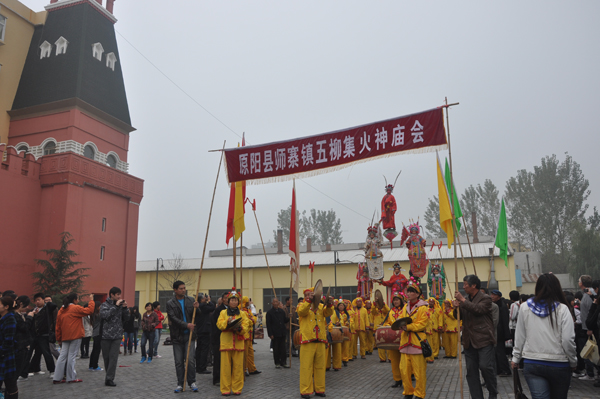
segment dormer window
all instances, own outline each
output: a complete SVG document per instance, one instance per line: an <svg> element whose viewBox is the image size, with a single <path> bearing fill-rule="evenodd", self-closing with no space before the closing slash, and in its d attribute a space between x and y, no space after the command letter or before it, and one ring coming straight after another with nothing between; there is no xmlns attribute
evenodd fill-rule
<svg viewBox="0 0 600 399"><path fill-rule="evenodd" d="M117 61L115 54L112 52L110 53L108 53L106 59L106 66L114 71L115 65Z"/></svg>
<svg viewBox="0 0 600 399"><path fill-rule="evenodd" d="M50 57L52 46L48 41L44 41L40 46L41 51L40 58L41 59L48 57Z"/></svg>
<svg viewBox="0 0 600 399"><path fill-rule="evenodd" d="M93 55L93 57L99 61L101 61L104 50L101 44L102 43L97 42L92 45Z"/></svg>
<svg viewBox="0 0 600 399"><path fill-rule="evenodd" d="M65 38L61 36L55 43L56 47L56 55L65 54L67 49L68 43L69 43Z"/></svg>

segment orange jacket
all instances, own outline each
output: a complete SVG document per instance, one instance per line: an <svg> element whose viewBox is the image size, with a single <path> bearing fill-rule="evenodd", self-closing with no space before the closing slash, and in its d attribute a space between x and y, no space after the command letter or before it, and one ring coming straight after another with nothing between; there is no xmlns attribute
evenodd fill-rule
<svg viewBox="0 0 600 399"><path fill-rule="evenodd" d="M61 307L58 313L55 332L57 342L69 341L83 338L85 334L83 325L82 318L94 313L95 303L93 300L88 303L88 307L85 308L81 306L73 304L69 305L67 308Z"/></svg>

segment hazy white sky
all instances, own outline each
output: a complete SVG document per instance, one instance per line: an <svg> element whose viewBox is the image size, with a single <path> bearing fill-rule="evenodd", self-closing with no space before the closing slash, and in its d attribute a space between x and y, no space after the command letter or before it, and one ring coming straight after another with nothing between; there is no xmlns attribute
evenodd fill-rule
<svg viewBox="0 0 600 399"><path fill-rule="evenodd" d="M132 121L137 130L131 134L129 158L130 173L145 180L145 191L140 210L138 259L169 258L175 252L187 257L201 257L219 155L207 150L236 145L243 131L251 145L321 133L429 109L443 104L444 98L461 104L450 111L450 128L455 180L458 191L490 178L502 193L507 180L520 169L532 170L545 155L557 154L562 162L567 151L580 165L591 186L590 208L600 201L600 160L598 156L598 114L600 107L600 1L506 1L498 3L465 1L247 1L119 0L115 2L116 30ZM297 182L298 209L334 209L341 219L344 242L363 242L370 218L384 194L384 173L390 181L403 169L394 193L398 202L397 223L424 215L428 198L437 195L435 153L393 157L362 164L344 170ZM277 211L290 205L292 182L250 186L246 194L258 204L257 214L265 240L272 238ZM229 191L223 170L218 184L207 249L223 249ZM260 242L251 212L246 220L245 246ZM223 123L206 112L152 66L143 56ZM20 0L38 12L49 0Z"/></svg>

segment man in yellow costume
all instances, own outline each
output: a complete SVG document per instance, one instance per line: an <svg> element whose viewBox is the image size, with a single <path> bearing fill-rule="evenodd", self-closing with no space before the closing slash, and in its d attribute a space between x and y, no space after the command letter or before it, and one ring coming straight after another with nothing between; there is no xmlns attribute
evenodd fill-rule
<svg viewBox="0 0 600 399"><path fill-rule="evenodd" d="M352 339L348 340L345 340L342 345L342 360L343 366L347 367L347 362L352 360L352 356L351 349ZM343 300L348 317L346 326L349 327L351 333L351 337L355 335L354 332L354 324L353 315L354 313L352 309L351 302L348 300Z"/></svg>
<svg viewBox="0 0 600 399"><path fill-rule="evenodd" d="M360 351L361 359L366 359L365 355L368 347L367 336L367 327L370 326L370 322L368 313L366 309L363 305L362 298L355 298L356 307L354 317L354 324L356 332L356 341L360 340ZM353 350L357 351L355 343L353 344Z"/></svg>
<svg viewBox="0 0 600 399"><path fill-rule="evenodd" d="M349 315L345 309L345 305L343 301L339 301L332 316L329 325L329 331L331 332L334 327L349 327ZM331 344L333 353L333 369L338 372L342 367L343 358L342 360L343 344L348 341L345 341L341 343L335 343Z"/></svg>
<svg viewBox="0 0 600 399"><path fill-rule="evenodd" d="M386 317L390 311L390 308L382 300L381 304L374 300L374 305L371 310L371 314L373 319L374 329L373 333L378 327L382 326ZM387 359L387 354L385 350L378 349L378 353L380 362L385 362Z"/></svg>
<svg viewBox="0 0 600 399"><path fill-rule="evenodd" d="M312 308L314 300L319 302L320 298L314 298L314 287L304 290L304 302L298 305L298 312L301 336L300 365L300 391L302 399L308 399L314 392L316 396L325 397L325 370L327 335L327 325L325 319L333 314L333 298L329 297L326 305L319 303L315 313Z"/></svg>
<svg viewBox="0 0 600 399"><path fill-rule="evenodd" d="M444 358L456 358L457 354L457 348L459 332L458 320L455 317L453 312L454 308L450 300L446 300L444 303L444 341L443 345L445 350L445 354Z"/></svg>
<svg viewBox="0 0 600 399"><path fill-rule="evenodd" d="M426 370L427 364L423 356L420 341L426 339L425 331L428 323L428 303L420 299L422 292L417 282L412 277L406 290L407 302L400 314L400 318L409 317L412 319L412 323L406 325L402 334L400 346L399 350L401 354L400 367L404 389L403 395L407 398L423 399L426 393ZM416 381L416 385L414 388L410 376L414 374Z"/></svg>
<svg viewBox="0 0 600 399"><path fill-rule="evenodd" d="M252 313L249 307L249 298L243 295L241 305L241 311L247 315L248 321L248 333L246 333L244 337L245 347L245 371L246 375L254 375L259 374L262 372L257 370L254 361L253 338L252 332L257 319Z"/></svg>
<svg viewBox="0 0 600 399"><path fill-rule="evenodd" d="M239 311L238 306L240 297L234 288L227 298L228 308L221 311L217 321L217 326L222 332L220 338L220 350L221 354L220 375L220 391L223 396L230 396L232 392L236 395L240 395L244 384L244 372L243 368L244 350L244 335L248 333L249 322L245 313ZM228 327L233 321L240 318L243 320L230 330Z"/></svg>
<svg viewBox="0 0 600 399"><path fill-rule="evenodd" d="M439 352L440 341L439 334L440 320L441 308L438 301L435 298L431 297L428 299L429 309L429 327L427 333L428 337L427 337L432 349L432 356L427 359L427 363L433 363L434 359L438 358Z"/></svg>
<svg viewBox="0 0 600 399"><path fill-rule="evenodd" d="M400 292L394 292L392 302L393 307L388 313L386 318L384 320L384 325L390 326L398 319L399 319L404 306L404 301ZM388 350L388 355L391 362L392 373L395 383L390 387L394 388L402 386L402 378L400 370L400 365L401 355L399 349L392 350Z"/></svg>
<svg viewBox="0 0 600 399"><path fill-rule="evenodd" d="M375 327L374 326L374 315L372 311L372 304L369 299L365 299L364 306L367 311L369 323L366 328L366 335L367 347L365 348L366 354L371 355L373 354L374 346L375 346L374 331Z"/></svg>

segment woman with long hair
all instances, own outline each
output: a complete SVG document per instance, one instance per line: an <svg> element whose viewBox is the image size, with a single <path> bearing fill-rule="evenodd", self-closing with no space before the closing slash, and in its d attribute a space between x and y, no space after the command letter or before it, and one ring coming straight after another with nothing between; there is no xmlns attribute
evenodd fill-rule
<svg viewBox="0 0 600 399"><path fill-rule="evenodd" d="M16 321L13 311L15 302L13 296L3 296L0 300L0 388L3 383L6 387L6 393L5 397L8 399L18 399L17 377L18 378L16 367L15 345Z"/></svg>
<svg viewBox="0 0 600 399"><path fill-rule="evenodd" d="M577 364L574 323L573 319L559 281L553 274L545 273L539 277L535 289L535 296L520 307L516 329L513 351L512 367L516 370L522 358L524 362L524 375L530 390L533 399L560 399L567 398L571 377L571 371L576 369Z"/></svg>
<svg viewBox="0 0 600 399"><path fill-rule="evenodd" d="M76 357L81 345L81 341L85 334L82 318L94 313L95 307L95 303L91 294L89 297L88 307L83 307L75 304L78 298L78 294L72 293L63 298L63 304L58 313L56 324L56 340L61 346L60 354L56 366L53 381L54 385L65 381L63 379L66 367L66 378L69 383L76 383L83 381L77 378L75 367Z"/></svg>

